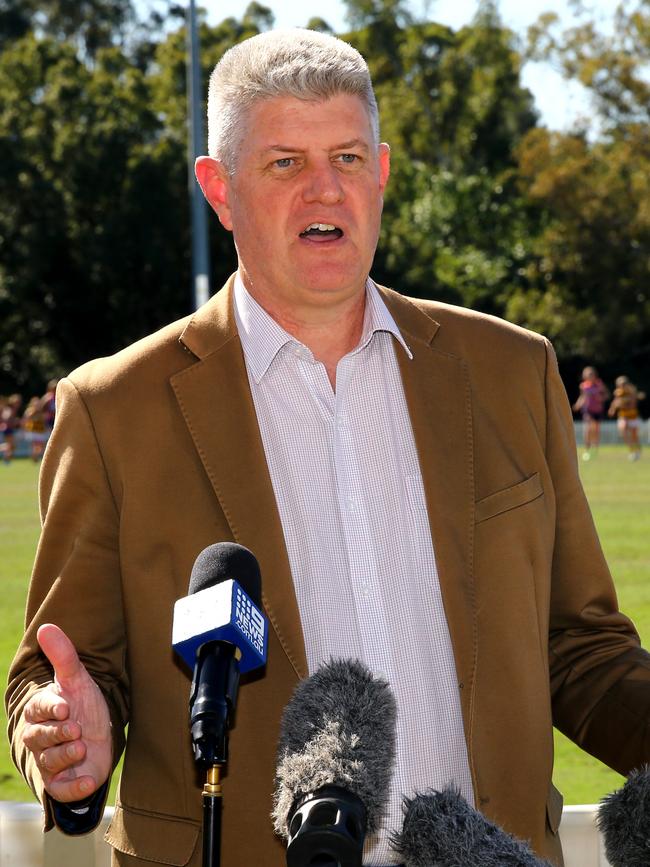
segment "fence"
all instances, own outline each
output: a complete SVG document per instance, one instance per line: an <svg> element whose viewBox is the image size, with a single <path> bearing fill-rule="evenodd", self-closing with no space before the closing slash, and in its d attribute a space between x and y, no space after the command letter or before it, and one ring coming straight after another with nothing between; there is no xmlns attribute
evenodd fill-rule
<svg viewBox="0 0 650 867"><path fill-rule="evenodd" d="M112 808L107 808L101 824L96 833L77 838L69 838L55 830L42 835L42 812L38 803L21 803L0 801L0 867L110 867L110 847L103 841L103 834L112 816ZM565 867L608 867L609 863L605 857L602 840L595 826L595 806L582 806L569 806L564 809L560 831L565 857Z"/></svg>
<svg viewBox="0 0 650 867"><path fill-rule="evenodd" d="M616 421L612 420L601 421L600 430L600 442L602 445L621 444L622 440L618 431ZM641 421L639 432L639 439L642 444L650 444L650 420ZM584 442L583 430L584 432L584 423L581 421L574 421L574 427L577 444L581 446Z"/></svg>
<svg viewBox="0 0 650 867"><path fill-rule="evenodd" d="M621 444L622 442L616 426L616 421L612 420L606 420L601 423L600 432L601 430L600 439L602 445ZM18 431L15 436L15 457L25 457L29 456L31 447L30 443L25 440L24 432ZM641 421L641 426L639 432L639 439L644 444L650 444L650 420ZM583 434L584 425L582 421L574 421L574 427L577 444L582 445L584 441Z"/></svg>

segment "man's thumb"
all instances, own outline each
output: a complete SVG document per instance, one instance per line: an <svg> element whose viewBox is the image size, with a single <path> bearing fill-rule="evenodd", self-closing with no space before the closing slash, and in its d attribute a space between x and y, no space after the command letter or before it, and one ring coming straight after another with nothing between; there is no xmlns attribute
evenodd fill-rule
<svg viewBox="0 0 650 867"><path fill-rule="evenodd" d="M74 646L66 634L55 624L42 624L37 631L37 639L41 649L53 666L56 679L60 683L70 680L84 670Z"/></svg>

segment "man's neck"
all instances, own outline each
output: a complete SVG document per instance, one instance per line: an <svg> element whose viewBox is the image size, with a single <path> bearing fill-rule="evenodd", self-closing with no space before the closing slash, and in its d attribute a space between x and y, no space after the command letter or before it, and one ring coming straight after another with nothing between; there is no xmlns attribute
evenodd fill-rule
<svg viewBox="0 0 650 867"><path fill-rule="evenodd" d="M324 364L331 384L335 389L336 369L339 361L357 346L362 334L365 311L366 296L365 287L363 291L334 305L301 309L283 310L269 298L259 297L257 293L251 292L252 296L281 327L304 345L310 349L315 359Z"/></svg>

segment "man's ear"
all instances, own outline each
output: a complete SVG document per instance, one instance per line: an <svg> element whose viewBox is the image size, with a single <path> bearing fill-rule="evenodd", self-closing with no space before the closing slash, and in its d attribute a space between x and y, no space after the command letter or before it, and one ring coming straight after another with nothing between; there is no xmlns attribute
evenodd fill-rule
<svg viewBox="0 0 650 867"><path fill-rule="evenodd" d="M208 202L217 214L222 225L228 230L232 231L232 223L229 202L229 176L222 162L209 156L201 156L196 159L195 166L195 172L197 180Z"/></svg>
<svg viewBox="0 0 650 867"><path fill-rule="evenodd" d="M386 143L380 143L378 152L379 168L380 192L383 194L387 183L390 172L390 146Z"/></svg>

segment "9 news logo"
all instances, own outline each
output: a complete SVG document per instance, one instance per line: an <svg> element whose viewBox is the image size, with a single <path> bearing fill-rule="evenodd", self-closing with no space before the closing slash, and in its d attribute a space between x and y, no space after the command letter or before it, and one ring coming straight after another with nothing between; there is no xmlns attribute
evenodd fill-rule
<svg viewBox="0 0 650 867"><path fill-rule="evenodd" d="M260 655L264 655L264 619L261 613L252 602L248 596L237 586L235 606L236 625L240 630L248 639Z"/></svg>

